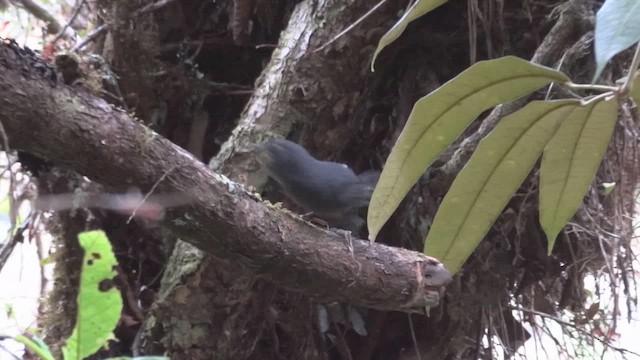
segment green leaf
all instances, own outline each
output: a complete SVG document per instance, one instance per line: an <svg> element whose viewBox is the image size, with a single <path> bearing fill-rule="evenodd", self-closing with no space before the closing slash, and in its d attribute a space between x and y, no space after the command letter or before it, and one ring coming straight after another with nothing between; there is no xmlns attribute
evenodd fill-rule
<svg viewBox="0 0 640 360"><path fill-rule="evenodd" d="M548 242L548 252L551 253L558 234L575 213L582 203L583 199L591 184L608 146L617 118L618 101L615 97L608 100L600 98L587 103L570 115L562 124L544 152L540 173L540 222L546 234Z"/></svg>
<svg viewBox="0 0 640 360"><path fill-rule="evenodd" d="M78 360L90 356L104 346L109 339L113 338L112 332L119 321L123 304L120 292L113 285L113 279L116 274L114 270L117 263L108 239L103 231L92 231L79 234L79 242L84 251L83 266L81 275L79 292L77 300L78 306L78 317L72 334L62 351L65 360Z"/></svg>
<svg viewBox="0 0 640 360"><path fill-rule="evenodd" d="M36 337L33 339L23 335L18 335L14 337L14 340L23 344L28 349L35 354L41 359L46 360L54 360L54 357L47 345L40 339Z"/></svg>
<svg viewBox="0 0 640 360"><path fill-rule="evenodd" d="M118 357L108 358L104 360L170 360L170 358L165 356L140 356L136 357Z"/></svg>
<svg viewBox="0 0 640 360"><path fill-rule="evenodd" d="M633 99L636 104L636 106L640 106L640 72L636 72L632 86L631 90L630 88L629 96Z"/></svg>
<svg viewBox="0 0 640 360"><path fill-rule="evenodd" d="M370 240L374 240L379 231L395 210L411 187L444 150L449 146L480 113L498 104L519 98L554 81L565 82L569 80L564 74L548 68L536 65L516 57L509 56L494 60L478 62L471 67L430 94L417 101L402 132L387 161L373 195L368 211L368 223Z"/></svg>
<svg viewBox="0 0 640 360"><path fill-rule="evenodd" d="M30 338L42 349L43 349L51 354L50 350L48 346L44 341L43 339L38 336L32 331L30 331Z"/></svg>
<svg viewBox="0 0 640 360"><path fill-rule="evenodd" d="M371 65L371 71L375 71L374 69L375 61L379 53L387 46L398 38L405 30L409 23L438 7L449 0L417 0L403 15L397 23L386 33L383 36L380 40L377 48L374 54Z"/></svg>
<svg viewBox="0 0 640 360"><path fill-rule="evenodd" d="M594 77L594 81L599 77L606 64L613 56L629 47L640 40L640 1L636 0L607 0L597 13L595 31L595 54L597 67Z"/></svg>
<svg viewBox="0 0 640 360"><path fill-rule="evenodd" d="M533 101L520 110L503 119L489 135L483 139L469 161L456 178L440 206L426 240L424 253L440 260L453 275L458 271L490 229L492 225L534 166L542 151L554 134L561 120L581 104L576 100L549 101Z"/></svg>

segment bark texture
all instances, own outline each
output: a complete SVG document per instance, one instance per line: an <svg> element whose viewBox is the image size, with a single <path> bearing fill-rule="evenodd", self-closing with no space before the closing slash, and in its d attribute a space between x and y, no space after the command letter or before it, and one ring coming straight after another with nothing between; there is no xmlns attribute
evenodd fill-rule
<svg viewBox="0 0 640 360"><path fill-rule="evenodd" d="M256 144L277 136L293 136L299 138L320 157L333 156L343 150L342 145L354 141L354 129L361 128L364 142L370 129L367 119L353 117L352 110L367 100L362 81L372 76L366 71L378 37L393 20L393 13L388 10L375 14L366 20L367 27L359 27L324 50L316 51L376 3L372 1L303 1L296 6L278 40L278 44L256 83L255 89L233 131L209 165L214 170L228 175L232 180L248 184L260 190L264 189L266 178L258 171L258 165L248 151ZM147 334L145 339L162 337L162 346L146 346L146 353L155 353L163 349L182 353L181 331L176 331L172 325L202 303L211 303L225 311L211 310L209 314L200 314L199 319L211 319L207 328L215 341L200 341L196 347L201 351L208 351L222 359L263 358L274 352L283 351L284 358L323 358L331 351L316 326L303 325L317 323L319 315L318 304L291 292L274 289L251 272L239 268L229 269L229 265L198 253L187 244L180 242L167 267L176 269L174 274L164 279L158 303L164 305L153 311ZM379 166L379 160L370 152L363 152L357 158L361 170L368 169L370 158ZM180 302L174 300L186 287L198 293L197 300ZM192 286L200 283L201 273L216 274L210 277L218 280L215 286ZM280 200L269 188L270 198ZM385 127L375 126L375 131L380 132ZM224 281L232 274L234 282ZM388 291L383 284L380 291ZM285 327L276 324L291 324Z"/></svg>
<svg viewBox="0 0 640 360"><path fill-rule="evenodd" d="M264 203L255 195L244 190L242 186L210 171L192 156L100 99L89 94L73 90L30 69L26 72L22 64L30 62L28 53L3 43L0 49L0 62L3 71L0 77L0 92L7 95L0 100L0 116L14 148L28 151L43 158L68 167L100 183L118 189L136 185L146 192L156 185L156 193L181 194L190 206L167 209L161 223L185 240L218 257L241 264L254 272L283 286L318 298L323 301L348 301L356 305L385 309L416 311L437 304L437 288L448 280L448 274L438 261L418 253L353 239L354 252L350 252L340 235L307 225L300 218ZM30 107L24 108L25 97L33 99ZM59 147L59 139L64 139L66 146ZM54 128L59 137L51 137ZM386 291L380 292L381 283Z"/></svg>
<svg viewBox="0 0 640 360"><path fill-rule="evenodd" d="M0 74L10 85L0 87L0 120L18 127L13 118L23 121L15 138L66 166L83 171L119 190L132 183L146 191L162 178L154 193L183 191L196 197L187 207L168 210L164 223L176 233L150 230L107 212L101 222L116 238L122 237L120 264L130 262L128 304L145 297L139 289L156 293L142 310L127 312L118 335L124 345L127 331L136 331L143 316L148 317L133 349L149 354L167 353L178 359L483 359L513 355L532 335L525 326L540 327L535 313L557 318L569 311L587 328L581 346L591 346L596 333L610 333L606 321L613 312L585 307L596 295L585 292L583 279L610 270L611 292L619 296L632 288L631 218L637 173L636 112L627 104L622 104L620 122L595 183L616 182L615 190L607 196L594 187L549 256L537 212L537 170L533 171L461 271L448 286L442 305L432 309L430 317L347 305L359 287L379 309L380 297L392 296L396 304L407 304L420 278L411 253L392 251L408 262L382 268L378 264L392 258L379 255L383 248L356 241L353 256L345 239L305 225L294 216L263 205L232 182L249 184L266 198L298 211L260 174L249 149L255 144L280 135L303 145L318 158L344 162L359 172L382 167L416 100L434 90L478 60L514 55L565 71L575 82L590 83L593 70L593 19L600 2L585 0L501 1L449 1L411 24L400 38L382 52L372 74L368 64L379 39L407 6L406 1L387 0L375 13L331 43L332 39L377 3L372 0L262 1L189 0L156 2L112 0L102 2L102 18L110 30L104 44L97 47L118 75L111 102L122 105L159 133L233 181L209 173L204 165L114 110L104 108L91 97L58 84L49 69L30 58L0 63L11 69ZM420 251L442 197L481 139L506 115L520 108L525 101L515 101L480 116L416 184L378 237L385 244ZM624 75L631 54L623 53L602 75L604 85ZM550 91L532 94L530 99L570 97L575 95L554 85ZM149 265L135 263L177 243L167 262L160 256ZM136 270L156 275L166 265L162 283L136 280ZM365 274L406 279L390 285L361 280ZM67 127L42 130L52 117ZM327 273L310 264L318 262L336 266ZM52 142L63 137L71 145L58 150ZM71 136L94 139L79 147ZM87 163L85 152L100 156ZM39 70L48 81L32 75ZM333 285L336 290L318 293Z"/></svg>

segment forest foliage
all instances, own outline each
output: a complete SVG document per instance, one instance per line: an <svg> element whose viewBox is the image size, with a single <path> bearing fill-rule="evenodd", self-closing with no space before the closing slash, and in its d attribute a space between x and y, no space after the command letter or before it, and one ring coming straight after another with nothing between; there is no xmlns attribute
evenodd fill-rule
<svg viewBox="0 0 640 360"><path fill-rule="evenodd" d="M617 87L574 83L561 72L512 57L508 57L478 62L436 90L416 102L406 125L386 163L372 199L368 215L370 240L374 240L380 230L421 175L463 132L483 111L519 98L552 83L575 90L589 90L597 93L584 96L580 99L551 99L541 102L533 102L501 120L495 129L481 142L466 166L456 178L440 206L426 239L424 252L441 260L452 273L459 271L541 157L539 205L540 222L547 236L547 252L551 254L557 236L581 205L604 156L617 120L618 104L637 92L640 87L635 80L640 58L640 50L636 52L628 77ZM595 40L597 66L596 79L610 58L640 40L640 26L632 21L640 16L640 3L628 0L608 0L598 12ZM414 16L405 15L383 39L382 48L396 37ZM440 5L441 1L418 1L411 9L417 13L425 13Z"/></svg>

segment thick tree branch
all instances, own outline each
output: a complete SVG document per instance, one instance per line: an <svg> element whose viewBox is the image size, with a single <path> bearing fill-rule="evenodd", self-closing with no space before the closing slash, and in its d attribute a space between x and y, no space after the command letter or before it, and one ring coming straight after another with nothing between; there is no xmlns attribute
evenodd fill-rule
<svg viewBox="0 0 640 360"><path fill-rule="evenodd" d="M119 189L135 186L147 191L164 176L155 193L184 194L194 200L188 207L167 209L162 224L186 241L203 250L220 258L242 264L265 278L286 288L300 292L325 302L342 301L355 305L388 310L418 311L437 304L439 287L450 280L450 275L437 260L419 253L354 239L352 253L341 235L307 225L297 217L266 204L223 176L211 172L192 156L102 100L82 91L76 91L56 81L49 70L30 53L9 44L0 44L0 117L15 148L28 151L62 166L66 166L103 184Z"/></svg>

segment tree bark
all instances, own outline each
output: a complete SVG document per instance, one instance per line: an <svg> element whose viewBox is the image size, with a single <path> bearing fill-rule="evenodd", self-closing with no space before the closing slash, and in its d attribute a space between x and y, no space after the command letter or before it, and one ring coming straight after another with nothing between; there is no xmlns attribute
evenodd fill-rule
<svg viewBox="0 0 640 360"><path fill-rule="evenodd" d="M219 176L210 174L186 155L123 120L103 120L101 125L80 115L74 128L98 148L97 134L102 131L106 144L130 141L128 134L138 134L136 152L104 153L104 149L89 149L103 158L88 166L82 152L86 148L54 149L36 133L34 147L76 169L95 167L90 174L108 184L135 183L146 192L160 179L156 192L172 195L188 186L191 195L202 196L184 209L170 209L164 221L188 242L178 242L168 263L156 260L154 269L133 269L155 274L166 267L160 291L149 309L140 348L148 355L166 353L177 359L419 359L467 359L490 358L499 350L511 355L530 335L522 324L532 319L528 309L553 315L567 307L581 320L585 304L584 277L618 262L623 282L629 279L631 224L637 148L633 129L619 126L596 183L617 182L614 191L606 197L593 189L551 256L547 256L545 238L538 221L535 170L450 285L442 304L428 316L412 316L396 311L364 309L322 302L345 298L315 293L341 273L346 280L354 277L367 252L358 241L352 258L347 241L297 223L290 215L254 204L254 198ZM236 182L254 185L266 198L281 201L277 188L266 186L249 151L252 145L276 136L285 136L305 146L318 158L345 162L358 171L381 167L416 101L476 61L511 54L563 70L576 82L589 82L593 65L591 29L597 2L582 0L524 2L479 1L450 1L409 25L404 34L380 55L374 75L368 72L370 57L381 34L393 24L408 3L388 1L371 16L331 44L315 52L373 6L376 0L256 1L250 15L249 39L234 42L228 26L234 20L227 10L250 2L168 1L164 10L146 13L144 21L122 20L147 3L111 0L105 10L114 45L112 62L131 108L146 124L159 123L161 135L207 160L221 149L208 167ZM517 108L517 103L498 107L486 117L481 115L416 184L382 231L379 239L399 247L420 250L443 195L478 143L506 113ZM16 118L47 116L50 103L63 104L60 117L79 116L65 107L84 106L86 97L62 89L64 97L46 96L47 83L40 92L29 93L30 108ZM605 84L624 75L632 54L620 54L602 77ZM324 256L343 256L330 261L345 268L322 274L302 260L325 262ZM121 219L109 236L113 239L139 239ZM567 96L555 85L549 93L537 92L533 98ZM219 90L219 83L241 87L243 95ZM26 77L32 67L47 72L38 61L20 67ZM496 334L503 348L497 349L486 334ZM157 237L173 244L177 238L172 233ZM196 129L190 122L196 118L209 126ZM5 104L0 94L0 116L8 114ZM301 249L285 240L303 241ZM277 276L286 287L273 286ZM24 85L14 85L12 98ZM266 259L269 250L281 257ZM141 228L149 237L158 234ZM206 247L217 255L197 250ZM603 309L597 318L610 316ZM197 145L204 139L204 152Z"/></svg>
<svg viewBox="0 0 640 360"><path fill-rule="evenodd" d="M192 156L100 99L81 91L76 92L51 78L42 77L43 64L25 71L24 63L39 63L29 53L3 43L0 47L0 94L0 117L14 148L24 150L60 165L68 167L102 184L119 189L135 185L147 192L156 184L156 193L182 194L190 202L188 207L167 208L161 224L202 250L225 260L239 263L251 269L257 274L287 288L304 293L321 301L342 301L356 305L381 309L415 311L436 305L439 299L438 290L451 277L438 261L418 253L353 239L353 253L349 249L340 235L305 224L300 218L264 203L241 186L218 174L212 173Z"/></svg>
<svg viewBox="0 0 640 360"><path fill-rule="evenodd" d="M253 146L275 136L303 138L299 140L322 156L342 151L344 144L351 143L358 127L365 127L353 113L358 104L367 102L367 92L362 90L363 80L372 76L366 71L377 40L372 34L381 33L392 24L395 12L385 8L367 18L365 22L322 51L315 51L376 4L372 0L344 1L303 1L296 6L278 40L278 44L256 83L256 87L233 131L209 165L215 171L228 175L232 180L249 184L261 191L266 181L253 157L246 154ZM158 303L162 305L152 312L145 337L145 352L150 354L166 350L189 357L182 349L184 337L172 324L185 320L192 308L200 308L203 303L215 304L209 313L200 313L197 319L215 319L204 327L210 336L204 341L194 340L190 343L202 351L209 351L222 359L263 358L265 349L256 346L261 340L281 338L280 347L287 350L285 357L311 359L326 356L325 334L305 324L318 324L317 304L308 298L287 291L276 291L262 280L256 280L254 274L203 255L189 245L180 242L166 266L173 271L163 281ZM279 327L287 334L264 333L264 329L272 329L283 321L288 325ZM200 286L201 273L213 274L205 286ZM196 295L177 302L186 289ZM152 338L162 338L163 346L153 347ZM361 153L362 160L370 160L371 154ZM233 283L224 280L233 274ZM314 341L306 341L306 336L313 336ZM271 351L280 351L275 343ZM264 314L278 313L275 317ZM366 131L360 133L366 139ZM315 133L323 136L309 136Z"/></svg>

